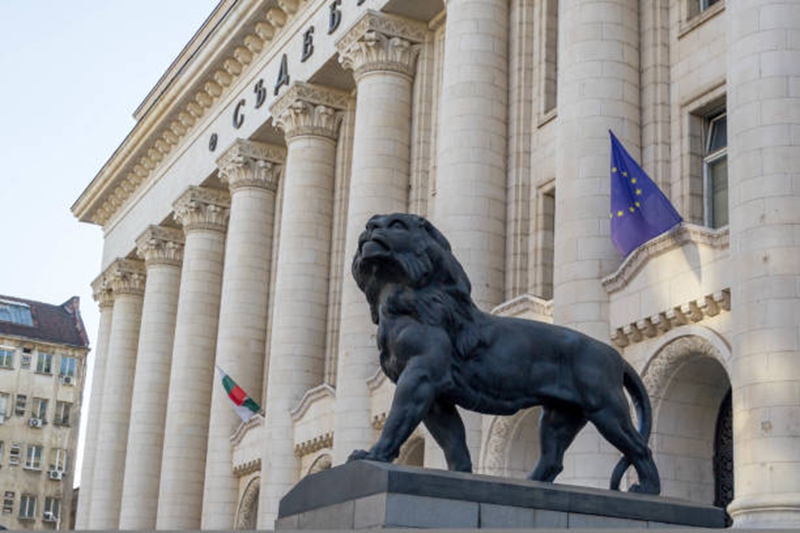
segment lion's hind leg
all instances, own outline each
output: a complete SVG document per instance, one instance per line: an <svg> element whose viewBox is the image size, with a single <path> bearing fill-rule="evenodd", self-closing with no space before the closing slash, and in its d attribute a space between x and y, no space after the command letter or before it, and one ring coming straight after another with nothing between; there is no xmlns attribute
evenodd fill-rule
<svg viewBox="0 0 800 533"><path fill-rule="evenodd" d="M578 408L566 407L552 408L543 406L539 422L540 450L540 458L535 468L527 478L537 481L552 482L563 469L563 458L565 452L580 430L585 426L587 419Z"/></svg>
<svg viewBox="0 0 800 533"><path fill-rule="evenodd" d="M630 460L638 474L639 484L630 487L629 491L653 494L660 494L660 481L658 471L647 443L634 427L624 395L619 390L619 394L614 394L612 399L599 409L588 414L588 418L605 438Z"/></svg>

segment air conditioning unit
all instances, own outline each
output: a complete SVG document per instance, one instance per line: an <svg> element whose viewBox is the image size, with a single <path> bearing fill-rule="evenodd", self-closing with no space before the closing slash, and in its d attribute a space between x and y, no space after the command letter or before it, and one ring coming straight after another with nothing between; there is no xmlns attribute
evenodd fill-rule
<svg viewBox="0 0 800 533"><path fill-rule="evenodd" d="M58 518L54 513L50 511L46 511L44 514L44 521L51 522L55 522L59 519Z"/></svg>
<svg viewBox="0 0 800 533"><path fill-rule="evenodd" d="M30 427L35 428L41 428L42 426L42 420L38 418L30 418L28 423Z"/></svg>
<svg viewBox="0 0 800 533"><path fill-rule="evenodd" d="M54 470L49 470L48 473L49 479L53 480L60 481L63 479L64 472L60 470Z"/></svg>
<svg viewBox="0 0 800 533"><path fill-rule="evenodd" d="M73 385L73 377L68 375L62 375L60 378L61 384L66 385Z"/></svg>

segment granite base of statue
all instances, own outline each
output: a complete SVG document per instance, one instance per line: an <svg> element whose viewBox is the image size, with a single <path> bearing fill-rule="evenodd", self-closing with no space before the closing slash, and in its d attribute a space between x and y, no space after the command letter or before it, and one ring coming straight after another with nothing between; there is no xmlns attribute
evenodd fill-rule
<svg viewBox="0 0 800 533"><path fill-rule="evenodd" d="M485 528L575 528L636 529L689 527L694 528L726 528L726 513L720 508L665 497L454 472L367 461L355 461L304 478L281 500L276 529L281 530L409 528L446 528L450 529Z"/></svg>
<svg viewBox="0 0 800 533"><path fill-rule="evenodd" d="M377 347L382 371L396 386L391 406L377 442L367 450L354 450L345 465L303 480L282 500L278 528L463 527L578 527L582 524L613 528L625 525L647 527L649 523L720 527L726 524L722 510L655 498L661 491L659 474L648 443L652 427L652 409L646 388L635 369L611 346L575 330L536 321L491 315L480 310L471 299L471 283L444 235L422 216L399 213L371 217L360 237L351 270L358 287L364 292L376 330ZM470 475L473 467L458 407L488 415L508 415L540 405L539 435L541 455L526 482ZM563 469L563 457L576 435L590 422L621 454L606 491L561 487L551 484ZM403 444L421 423L443 451L449 472L391 466ZM625 495L618 492L624 475L632 466L638 480ZM631 398L638 422L635 426L627 397Z"/></svg>

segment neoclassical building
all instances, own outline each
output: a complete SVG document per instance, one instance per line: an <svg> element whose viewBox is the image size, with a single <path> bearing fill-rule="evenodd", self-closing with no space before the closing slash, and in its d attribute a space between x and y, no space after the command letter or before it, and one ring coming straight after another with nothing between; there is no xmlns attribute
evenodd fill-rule
<svg viewBox="0 0 800 533"><path fill-rule="evenodd" d="M137 124L71 208L77 218L104 228L104 258L94 288L101 312L77 529L271 529L280 497L304 475L343 463L350 451L374 443L387 413L393 386L381 376L367 304L348 272L358 235L371 214L401 211L425 214L448 238L472 281L475 302L486 311L567 325L614 344L643 376L654 406L652 445L666 495L726 507L737 527L800 525L800 6L782 0L223 0L135 112ZM610 240L610 128L684 216L684 223L622 259ZM464 414L475 467L480 473L524 477L538 458L537 408L507 418ZM588 427L570 448L559 483L606 487L619 453ZM265 408L262 414L241 425L215 373L217 363ZM424 429L418 429L401 453L401 462L441 469L444 457Z"/></svg>

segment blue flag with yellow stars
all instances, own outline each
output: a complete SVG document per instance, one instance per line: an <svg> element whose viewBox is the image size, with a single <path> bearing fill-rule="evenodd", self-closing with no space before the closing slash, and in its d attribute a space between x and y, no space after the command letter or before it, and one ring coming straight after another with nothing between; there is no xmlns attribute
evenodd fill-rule
<svg viewBox="0 0 800 533"><path fill-rule="evenodd" d="M649 240L671 229L682 221L681 217L666 197L632 157L628 153L613 133L609 131L611 138L611 239L618 251L625 256Z"/></svg>

